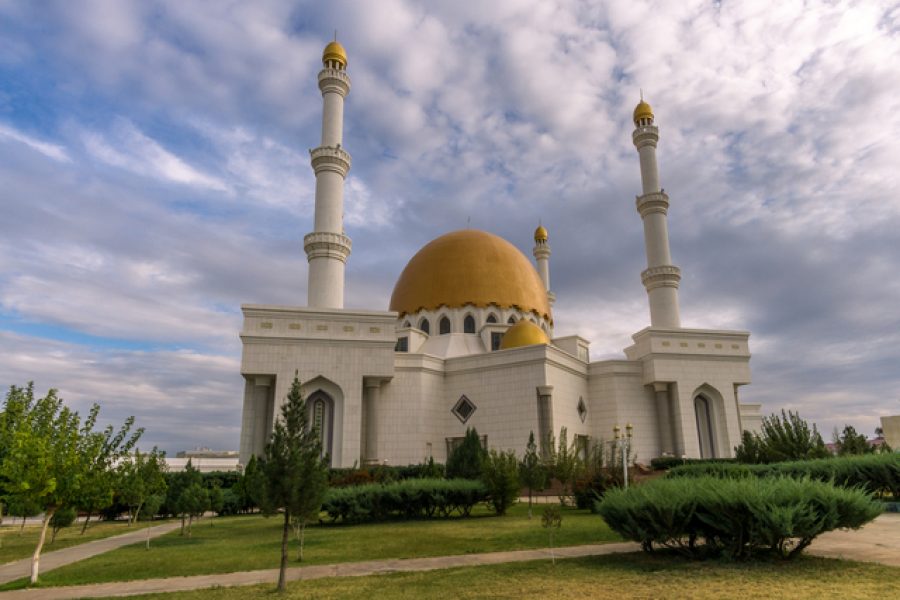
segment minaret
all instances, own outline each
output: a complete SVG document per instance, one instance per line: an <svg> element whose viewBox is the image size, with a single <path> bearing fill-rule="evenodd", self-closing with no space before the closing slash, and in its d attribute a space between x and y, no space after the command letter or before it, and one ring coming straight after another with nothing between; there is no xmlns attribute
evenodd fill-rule
<svg viewBox="0 0 900 600"><path fill-rule="evenodd" d="M659 137L650 105L642 99L633 112L634 123L633 142L639 154L642 184L642 195L636 197L636 207L643 221L647 267L640 276L648 294L652 327L676 329L680 327L678 299L678 289L680 278L680 269L672 264L669 246L666 217L669 203L667 194L660 188L656 157L656 148Z"/></svg>
<svg viewBox="0 0 900 600"><path fill-rule="evenodd" d="M536 261L538 273L546 289L549 303L552 306L555 300L555 295L550 290L549 265L549 258L551 254L551 249L548 242L548 234L547 229L540 224L534 233L535 245L533 249L533 254Z"/></svg>
<svg viewBox="0 0 900 600"><path fill-rule="evenodd" d="M308 306L319 308L343 308L344 296L344 270L346 261L351 251L351 240L343 232L343 190L344 180L351 166L351 157L342 147L343 112L344 100L350 89L350 79L346 72L347 58L344 48L336 41L332 41L325 48L323 54L323 68L318 75L318 84L323 96L323 116L321 145L310 151L312 167L316 177L314 231L304 237L304 247L309 261L308 282Z"/></svg>

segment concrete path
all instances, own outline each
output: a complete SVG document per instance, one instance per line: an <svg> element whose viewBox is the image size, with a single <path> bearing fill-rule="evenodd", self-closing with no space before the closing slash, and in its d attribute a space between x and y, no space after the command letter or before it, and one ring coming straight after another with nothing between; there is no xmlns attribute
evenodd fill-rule
<svg viewBox="0 0 900 600"><path fill-rule="evenodd" d="M880 563L886 565L900 567L900 513L885 513L859 530L833 531L819 536L808 548L807 553L819 556Z"/></svg>
<svg viewBox="0 0 900 600"><path fill-rule="evenodd" d="M234 573L155 579L77 586L18 590L0 594L2 600L60 600L89 597L94 598L185 591L204 588L241 586L265 583L277 584L278 569ZM361 576L399 572L426 571L456 567L476 566L537 560L551 560L548 549L528 550L409 559L394 559L289 568L287 574L288 581L315 579L326 577ZM554 549L554 555L558 558L569 558L638 551L639 545L632 543L615 543L611 544L575 546Z"/></svg>
<svg viewBox="0 0 900 600"><path fill-rule="evenodd" d="M56 568L92 557L118 548L127 545L142 542L148 537L146 527L123 534L95 540L60 550L43 553L40 560L40 572L43 573ZM0 584L30 576L31 562L31 557L0 565ZM180 527L180 521L174 521L149 528L151 538L157 537Z"/></svg>

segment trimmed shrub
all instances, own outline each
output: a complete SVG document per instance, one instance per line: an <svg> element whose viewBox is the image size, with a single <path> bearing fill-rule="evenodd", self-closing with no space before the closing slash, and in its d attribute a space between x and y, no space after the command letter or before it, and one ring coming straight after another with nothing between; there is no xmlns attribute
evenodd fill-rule
<svg viewBox="0 0 900 600"><path fill-rule="evenodd" d="M421 464L402 466L394 466L380 465L368 467L352 468L333 468L329 470L329 487L343 487L376 483L384 483L409 479L435 478L439 479L444 476L444 465L434 462L433 457Z"/></svg>
<svg viewBox="0 0 900 600"><path fill-rule="evenodd" d="M689 557L724 556L738 560L745 560L757 554L770 554L787 559L798 555L821 533L838 528L859 528L881 513L881 506L862 490L837 487L824 482L784 477L772 479L743 478L727 479L708 477L661 479L626 490L610 490L596 508L611 528L624 537L639 542L645 551L652 551L654 546L673 548Z"/></svg>
<svg viewBox="0 0 900 600"><path fill-rule="evenodd" d="M468 428L461 444L453 450L448 458L446 468L446 477L451 478L480 479L482 465L487 453L475 428Z"/></svg>
<svg viewBox="0 0 900 600"><path fill-rule="evenodd" d="M405 519L439 516L449 516L454 513L467 517L475 504L486 500L488 495L484 484L478 481L459 479L446 480L438 479L410 479L386 484L372 484L350 487L329 489L322 507L333 521L356 522L400 517Z"/></svg>
<svg viewBox="0 0 900 600"><path fill-rule="evenodd" d="M712 458L702 459L682 458L671 456L664 456L651 459L650 464L653 470L659 471L661 470L665 471L681 465L692 464L723 463L734 463L737 459L727 458Z"/></svg>
<svg viewBox="0 0 900 600"><path fill-rule="evenodd" d="M840 457L802 461L794 461L761 465L749 465L729 463L714 463L690 464L673 468L665 476L670 478L714 476L724 478L740 478L752 476L763 478L782 476L797 478L807 477L814 480L833 483L838 486L851 488L860 487L873 494L891 495L895 498L900 498L900 453Z"/></svg>

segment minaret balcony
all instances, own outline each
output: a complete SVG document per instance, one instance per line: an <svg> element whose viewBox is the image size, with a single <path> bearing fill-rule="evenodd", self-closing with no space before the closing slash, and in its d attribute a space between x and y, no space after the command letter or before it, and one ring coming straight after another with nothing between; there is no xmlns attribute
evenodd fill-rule
<svg viewBox="0 0 900 600"><path fill-rule="evenodd" d="M641 279L643 284L648 291L661 287L669 287L678 288L681 277L679 268L673 265L662 265L645 269L641 274Z"/></svg>
<svg viewBox="0 0 900 600"><path fill-rule="evenodd" d="M669 205L668 195L663 191L649 193L636 197L636 208L641 217L643 218L652 213L661 213L666 216Z"/></svg>
<svg viewBox="0 0 900 600"><path fill-rule="evenodd" d="M330 93L337 93L344 97L349 93L350 87L350 77L345 71L331 68L324 68L318 74L318 84L320 89L323 94Z"/></svg>
<svg viewBox="0 0 900 600"><path fill-rule="evenodd" d="M322 171L330 171L339 173L342 177L346 177L352 163L350 154L340 147L326 146L321 146L310 150L312 168L317 176Z"/></svg>
<svg viewBox="0 0 900 600"><path fill-rule="evenodd" d="M352 245L351 239L346 234L330 232L313 232L308 234L304 238L304 249L310 261L317 258L333 258L345 263L347 258L351 253Z"/></svg>
<svg viewBox="0 0 900 600"><path fill-rule="evenodd" d="M647 126L639 126L634 129L633 134L633 142L637 149L641 148L648 145L656 147L659 138L658 129L655 125L651 125Z"/></svg>

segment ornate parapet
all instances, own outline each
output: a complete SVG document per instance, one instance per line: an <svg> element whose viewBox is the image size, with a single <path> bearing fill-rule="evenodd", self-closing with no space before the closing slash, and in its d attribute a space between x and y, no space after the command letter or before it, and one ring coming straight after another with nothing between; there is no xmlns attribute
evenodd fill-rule
<svg viewBox="0 0 900 600"><path fill-rule="evenodd" d="M678 288L681 277L679 268L673 265L663 265L645 269L641 274L642 283L648 291L661 287L669 287Z"/></svg>
<svg viewBox="0 0 900 600"><path fill-rule="evenodd" d="M317 258L335 258L345 263L348 256L350 255L352 247L351 239L347 235L330 232L314 232L307 234L304 238L304 249L310 261Z"/></svg>
<svg viewBox="0 0 900 600"><path fill-rule="evenodd" d="M636 127L633 133L633 142L637 149L650 145L656 148L659 137L657 127L652 125Z"/></svg>
<svg viewBox="0 0 900 600"><path fill-rule="evenodd" d="M548 259L551 254L551 250L549 246L545 244L534 245L533 251L533 255L537 260L544 259Z"/></svg>
<svg viewBox="0 0 900 600"><path fill-rule="evenodd" d="M652 213L659 212L666 216L669 205L668 195L662 191L649 193L636 197L636 208L641 217L643 218Z"/></svg>
<svg viewBox="0 0 900 600"><path fill-rule="evenodd" d="M328 171L335 172L346 178L352 163L350 154L339 147L325 146L321 146L314 149L310 150L311 162L312 168L317 176L320 172Z"/></svg>
<svg viewBox="0 0 900 600"><path fill-rule="evenodd" d="M350 87L350 79L348 74L344 71L335 69L325 68L320 71L318 75L318 85L323 95L327 93L337 93L344 97L349 93Z"/></svg>

